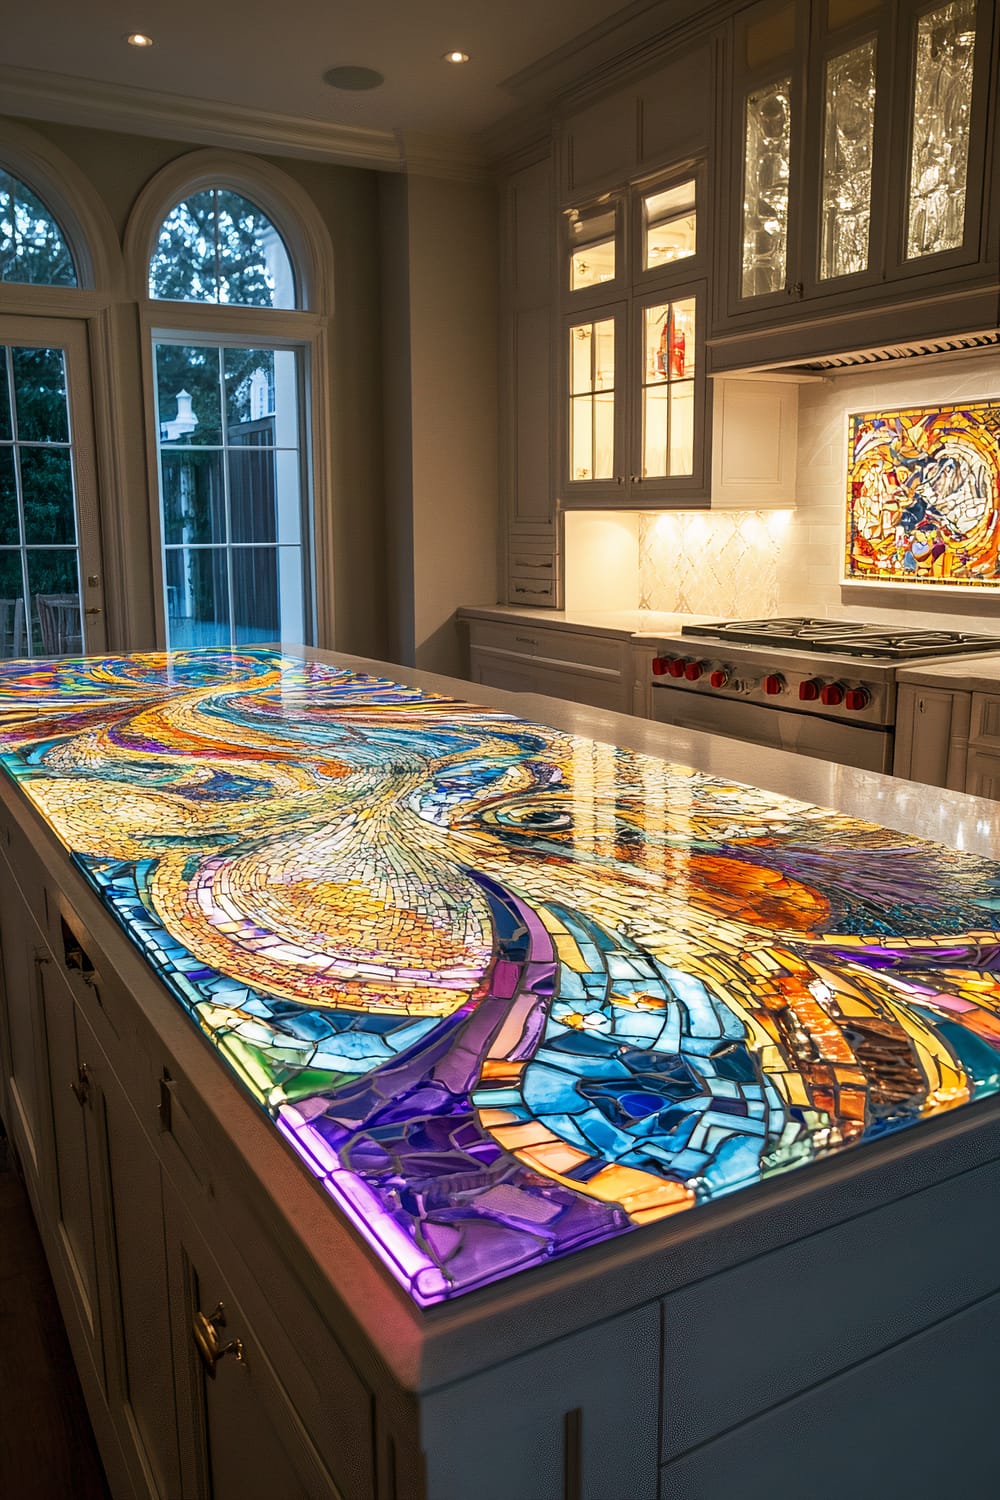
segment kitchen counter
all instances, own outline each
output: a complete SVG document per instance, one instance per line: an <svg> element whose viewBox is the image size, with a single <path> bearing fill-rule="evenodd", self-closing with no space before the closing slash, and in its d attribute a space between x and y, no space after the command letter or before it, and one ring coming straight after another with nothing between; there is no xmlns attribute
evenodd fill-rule
<svg viewBox="0 0 1000 1500"><path fill-rule="evenodd" d="M211 1158L256 1227L240 1246L254 1286L298 1278L387 1417L424 1450L427 1496L561 1497L566 1463L586 1462L576 1494L601 1500L669 1493L707 1493L705 1475L743 1433L764 1470L796 1450L769 1416L817 1385L862 1391L879 1360L912 1373L911 1341L936 1338L997 1287L978 1212L997 1151L1000 1023L992 959L1000 940L1000 808L847 768L551 700L478 689L479 710L463 703L469 684L349 658L250 651L7 666L0 673L0 728L8 815L36 853L18 855L25 892L49 886L38 920L68 921L142 1008L123 1033L143 1038L145 1076L168 1075ZM912 1393L909 1421L946 1386L955 1403L989 1387L966 1342ZM865 1461L873 1485L907 1472L890 1421ZM964 1270L942 1287L940 1225ZM419 1397L415 1428L392 1416L402 1391Z"/></svg>
<svg viewBox="0 0 1000 1500"><path fill-rule="evenodd" d="M463 606L458 611L458 618L472 618L510 622L525 621L572 631L601 634L618 638L654 639L676 633L682 626L717 619L718 615L704 615L650 611L555 610L547 608L525 608L517 606L495 605L491 606Z"/></svg>
<svg viewBox="0 0 1000 1500"><path fill-rule="evenodd" d="M985 693L1000 693L1000 653L981 656L957 656L946 661L923 665L915 665L899 669L896 681L921 686L946 688L958 691Z"/></svg>

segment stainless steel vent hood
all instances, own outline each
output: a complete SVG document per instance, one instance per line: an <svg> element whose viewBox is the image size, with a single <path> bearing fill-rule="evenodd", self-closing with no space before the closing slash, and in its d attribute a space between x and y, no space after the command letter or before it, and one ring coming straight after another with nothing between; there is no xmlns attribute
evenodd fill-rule
<svg viewBox="0 0 1000 1500"><path fill-rule="evenodd" d="M975 333L968 333L831 354L800 361L770 366L771 370L792 375L822 375L830 372L895 361L913 361L932 356L939 356L950 353L961 353L1000 346L1000 329Z"/></svg>

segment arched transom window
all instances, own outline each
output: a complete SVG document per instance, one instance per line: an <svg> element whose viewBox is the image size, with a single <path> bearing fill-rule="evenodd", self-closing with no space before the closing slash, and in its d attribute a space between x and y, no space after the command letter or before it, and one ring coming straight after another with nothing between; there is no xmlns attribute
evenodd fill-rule
<svg viewBox="0 0 1000 1500"><path fill-rule="evenodd" d="M293 309L298 303L290 258L278 230L258 206L236 192L213 188L192 195L177 203L162 223L150 265L149 294L154 299Z"/></svg>
<svg viewBox="0 0 1000 1500"><path fill-rule="evenodd" d="M76 287L79 283L76 268L65 238L55 218L42 201L27 185L0 166L0 280L17 283Z"/></svg>
<svg viewBox="0 0 1000 1500"><path fill-rule="evenodd" d="M180 199L160 223L149 261L149 297L159 304L153 341L165 625L168 648L241 646L257 641L305 642L311 638L310 519L302 418L306 371L304 346L286 335L296 325L281 310L297 307L296 276L284 240L270 217L248 198L230 189L209 187ZM233 310L246 308L247 337L233 332ZM166 310L168 304L201 304L198 313ZM215 320L210 310L226 306L226 318Z"/></svg>

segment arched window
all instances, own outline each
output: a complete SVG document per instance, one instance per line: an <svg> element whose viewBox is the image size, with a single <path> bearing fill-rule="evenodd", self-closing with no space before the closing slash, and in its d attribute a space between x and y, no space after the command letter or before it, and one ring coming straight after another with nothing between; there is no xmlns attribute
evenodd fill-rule
<svg viewBox="0 0 1000 1500"><path fill-rule="evenodd" d="M79 286L79 280L72 256L64 236L55 218L38 196L22 181L0 166L0 281L37 285Z"/></svg>
<svg viewBox="0 0 1000 1500"><path fill-rule="evenodd" d="M161 225L150 265L149 296L158 300L173 300L293 309L297 304L291 262L282 238L267 215L249 199L233 191L214 188L191 195L174 206Z"/></svg>
<svg viewBox="0 0 1000 1500"><path fill-rule="evenodd" d="M147 303L155 410L162 628L167 648L226 647L276 641L310 643L315 637L312 551L315 512L307 440L314 428L311 410L320 362L313 357L322 331L314 310L322 310L330 245L314 207L295 185L274 168L216 152L198 152L171 164L149 184L136 206L125 241Z"/></svg>

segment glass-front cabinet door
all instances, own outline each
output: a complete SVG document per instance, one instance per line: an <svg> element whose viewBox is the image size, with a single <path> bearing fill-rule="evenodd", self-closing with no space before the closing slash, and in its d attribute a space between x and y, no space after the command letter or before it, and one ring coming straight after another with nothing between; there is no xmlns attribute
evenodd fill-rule
<svg viewBox="0 0 1000 1500"><path fill-rule="evenodd" d="M705 404L700 307L704 303L698 289L689 287L648 295L633 305L633 375L635 394L631 428L630 492L634 503L664 502L671 497L692 497L704 483L703 433Z"/></svg>
<svg viewBox="0 0 1000 1500"><path fill-rule="evenodd" d="M563 494L576 496L576 503L619 498L626 488L626 471L624 435L625 392L624 388L626 319L625 304L621 303L571 316L564 325L564 457Z"/></svg>
<svg viewBox="0 0 1000 1500"><path fill-rule="evenodd" d="M946 0L945 4L910 1L903 6L898 51L907 68L906 109L897 122L897 144L895 149L901 193L897 196L896 265L911 275L977 259L986 187L984 168L987 145L989 76L997 45L998 14L993 0Z"/></svg>
<svg viewBox="0 0 1000 1500"><path fill-rule="evenodd" d="M560 401L564 412L560 497L569 506L621 504L636 507L670 502L704 504L705 472L706 387L703 366L705 283L703 267L703 176L700 162L686 161L653 177L640 179L616 196L566 213L561 271L564 324ZM619 288L621 300L607 300L607 289Z"/></svg>
<svg viewBox="0 0 1000 1500"><path fill-rule="evenodd" d="M996 45L997 12L991 0L812 0L763 0L735 18L733 36L733 119L729 142L732 211L726 232L730 313L749 313L852 292L856 288L934 272L979 259L983 209L990 61Z"/></svg>

